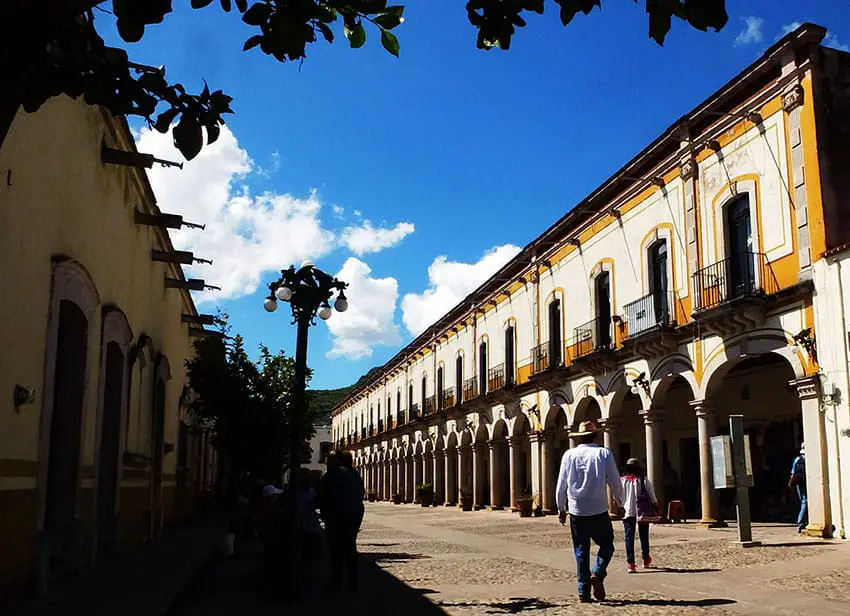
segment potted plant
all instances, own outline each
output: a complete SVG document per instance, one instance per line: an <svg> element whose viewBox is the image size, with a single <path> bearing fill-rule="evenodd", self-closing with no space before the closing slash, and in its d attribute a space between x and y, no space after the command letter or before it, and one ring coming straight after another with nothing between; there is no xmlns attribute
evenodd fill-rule
<svg viewBox="0 0 850 616"><path fill-rule="evenodd" d="M416 486L416 491L418 499L422 507L429 507L433 504L434 494L432 486L430 483L425 483Z"/></svg>
<svg viewBox="0 0 850 616"><path fill-rule="evenodd" d="M393 504L398 505L399 505L403 502L403 498L401 494L399 493L394 493L392 496L392 500Z"/></svg>
<svg viewBox="0 0 850 616"><path fill-rule="evenodd" d="M473 507L473 498L472 494L466 491L462 490L460 499L461 505L463 511L472 511Z"/></svg>
<svg viewBox="0 0 850 616"><path fill-rule="evenodd" d="M535 494L533 498L534 501L533 506L533 513L534 517L543 517L542 499L540 498L539 494Z"/></svg>
<svg viewBox="0 0 850 616"><path fill-rule="evenodd" d="M522 518L531 517L533 513L534 499L531 493L526 491L522 493L517 502L520 517Z"/></svg>

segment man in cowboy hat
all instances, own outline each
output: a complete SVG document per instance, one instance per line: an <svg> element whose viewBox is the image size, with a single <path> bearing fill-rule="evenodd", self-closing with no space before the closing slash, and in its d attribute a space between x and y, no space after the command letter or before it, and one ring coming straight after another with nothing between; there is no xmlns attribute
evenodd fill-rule
<svg viewBox="0 0 850 616"><path fill-rule="evenodd" d="M797 526L797 530L800 534L804 533L808 523L807 496L806 474L805 465L805 444L802 443L799 454L794 460L792 464L791 475L789 481L789 487L796 490L800 503L800 509L798 515Z"/></svg>
<svg viewBox="0 0 850 616"><path fill-rule="evenodd" d="M577 446L569 449L562 458L556 489L556 497L560 524L565 524L569 510L571 532L578 569L578 589L580 602L591 602L591 589L596 600L603 601L606 595L604 584L608 566L614 553L614 530L609 514L607 487L609 487L618 506L622 506L624 500L622 484L614 456L610 450L595 443L599 427L592 421L580 422L577 432L571 432L569 436L578 442ZM592 573L590 567L590 546L591 540L599 546L595 567Z"/></svg>

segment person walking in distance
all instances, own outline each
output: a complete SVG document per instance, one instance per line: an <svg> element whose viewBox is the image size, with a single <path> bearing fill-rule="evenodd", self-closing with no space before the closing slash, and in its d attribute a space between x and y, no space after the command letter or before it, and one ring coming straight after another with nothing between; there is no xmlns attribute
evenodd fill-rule
<svg viewBox="0 0 850 616"><path fill-rule="evenodd" d="M636 573L635 554L635 534L637 529L639 537L644 568L648 568L653 564L650 552L649 532L650 522L658 520L658 505L652 484L646 476L643 466L637 458L632 458L627 461L621 480L624 494L624 515L623 519L628 573Z"/></svg>
<svg viewBox="0 0 850 616"><path fill-rule="evenodd" d="M341 585L343 568L347 568L348 586L350 590L356 591L358 584L358 556L356 542L365 511L363 501L365 494L364 484L357 470L353 468L353 459L350 452L343 452L337 456L338 467L334 468L329 467L320 490L320 504L331 559L331 590L337 590Z"/></svg>
<svg viewBox="0 0 850 616"><path fill-rule="evenodd" d="M800 503L800 508L797 521L797 529L798 533L804 533L808 524L807 495L805 460L805 443L801 447L799 455L794 460L792 464L791 475L789 481L789 487L796 490Z"/></svg>
<svg viewBox="0 0 850 616"><path fill-rule="evenodd" d="M568 510L572 537L578 570L578 593L581 602L591 602L591 590L596 600L601 601L607 596L604 583L607 573L607 568L614 554L614 533L609 511L607 488L610 488L617 506L622 507L624 500L623 489L613 452L595 443L598 433L598 427L592 420L580 423L577 431L568 435L578 441L578 446L569 449L563 456L556 487L556 500L559 512L559 520L562 525L566 524ZM590 556L591 540L599 547L594 570L590 569Z"/></svg>

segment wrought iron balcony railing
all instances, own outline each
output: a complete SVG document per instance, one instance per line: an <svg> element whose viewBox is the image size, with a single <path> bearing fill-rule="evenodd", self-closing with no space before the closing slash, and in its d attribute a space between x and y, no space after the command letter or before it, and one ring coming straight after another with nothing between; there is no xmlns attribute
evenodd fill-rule
<svg viewBox="0 0 850 616"><path fill-rule="evenodd" d="M398 416L397 425L400 426L406 425L407 421L407 413L406 409L403 409L398 411Z"/></svg>
<svg viewBox="0 0 850 616"><path fill-rule="evenodd" d="M442 408L447 409L455 406L456 402L455 387L451 387L447 388L443 391L442 402Z"/></svg>
<svg viewBox="0 0 850 616"><path fill-rule="evenodd" d="M625 305L623 309L627 327L627 337L634 337L656 326L670 327L675 319L675 310L674 297L672 292L649 294Z"/></svg>
<svg viewBox="0 0 850 616"><path fill-rule="evenodd" d="M778 284L770 263L764 253L746 252L725 259L701 269L693 274L694 292L694 313L710 309L740 298L772 294L778 292Z"/></svg>
<svg viewBox="0 0 850 616"><path fill-rule="evenodd" d="M500 364L489 369L488 374L488 391L496 391L504 388L505 384L505 368L504 364Z"/></svg>
<svg viewBox="0 0 850 616"><path fill-rule="evenodd" d="M409 421L414 421L422 417L419 404L417 403L413 403L410 408Z"/></svg>
<svg viewBox="0 0 850 616"><path fill-rule="evenodd" d="M423 406L424 414L427 415L433 414L437 409L436 400L435 396L431 396L424 399Z"/></svg>
<svg viewBox="0 0 850 616"><path fill-rule="evenodd" d="M377 426L378 433L383 433L384 431L384 422L381 418L380 420L379 418Z"/></svg>
<svg viewBox="0 0 850 616"><path fill-rule="evenodd" d="M579 358L600 350L611 348L613 343L612 326L611 318L596 318L574 329L574 341L572 345L574 358Z"/></svg>
<svg viewBox="0 0 850 616"><path fill-rule="evenodd" d="M463 387L463 402L469 401L477 397L477 383L475 377L464 380Z"/></svg>
<svg viewBox="0 0 850 616"><path fill-rule="evenodd" d="M532 369L532 373L535 374L545 371L549 368L549 342L545 342L531 349Z"/></svg>

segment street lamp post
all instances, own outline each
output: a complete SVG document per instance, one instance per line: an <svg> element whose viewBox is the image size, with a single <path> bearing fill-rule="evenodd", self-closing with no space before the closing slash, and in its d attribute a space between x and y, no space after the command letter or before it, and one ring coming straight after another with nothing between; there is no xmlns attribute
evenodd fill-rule
<svg viewBox="0 0 850 616"><path fill-rule="evenodd" d="M317 268L311 261L304 261L298 269L293 266L281 271L281 277L268 285L270 293L263 303L267 312L277 311L279 301L289 302L292 313L292 323L297 324L297 334L295 360L295 388L291 412L291 422L288 505L290 525L293 573L298 571L297 562L299 554L296 508L299 474L304 437L302 431L305 413L305 401L308 337L309 327L314 324L317 315L323 320L329 319L333 313L329 302L336 292L334 307L338 312L345 312L349 306L344 291L348 285ZM300 587L295 583L294 589Z"/></svg>

